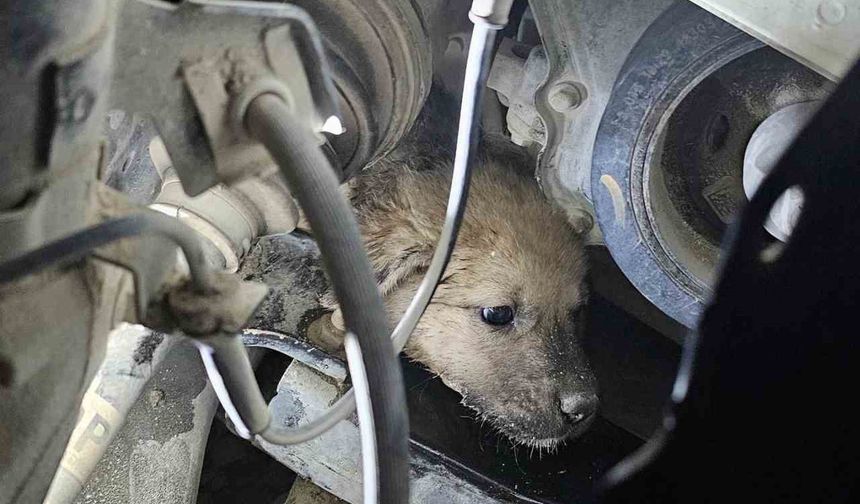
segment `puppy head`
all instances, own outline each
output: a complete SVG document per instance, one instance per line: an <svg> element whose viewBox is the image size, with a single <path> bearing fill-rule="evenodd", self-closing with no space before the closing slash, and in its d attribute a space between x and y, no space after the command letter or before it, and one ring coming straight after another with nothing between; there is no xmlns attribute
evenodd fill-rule
<svg viewBox="0 0 860 504"><path fill-rule="evenodd" d="M514 441L545 448L584 432L595 417L598 405L596 382L580 344L583 308L587 295L584 285L586 269L583 245L563 217L544 198L534 181L503 164L488 162L475 171L457 246L433 299L407 346L407 354L440 375L445 383L462 394L464 403ZM430 262L444 215L450 176L436 172L414 172L397 180L396 195L382 219L363 221L365 238L393 322L403 314Z"/></svg>

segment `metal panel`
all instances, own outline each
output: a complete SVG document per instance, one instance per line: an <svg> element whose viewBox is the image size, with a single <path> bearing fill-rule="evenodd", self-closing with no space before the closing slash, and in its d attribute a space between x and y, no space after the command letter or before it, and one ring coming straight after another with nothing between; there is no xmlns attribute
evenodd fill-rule
<svg viewBox="0 0 860 504"><path fill-rule="evenodd" d="M833 80L843 76L860 54L860 0L756 0L690 0L694 3Z"/></svg>

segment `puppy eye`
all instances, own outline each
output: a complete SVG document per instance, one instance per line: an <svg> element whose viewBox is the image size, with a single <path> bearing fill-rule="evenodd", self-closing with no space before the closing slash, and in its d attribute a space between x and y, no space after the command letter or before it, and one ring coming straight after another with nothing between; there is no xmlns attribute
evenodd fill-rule
<svg viewBox="0 0 860 504"><path fill-rule="evenodd" d="M510 306L499 306L495 307L486 307L481 309L481 316L484 322L491 325L498 326L506 325L512 322L514 317L514 309Z"/></svg>

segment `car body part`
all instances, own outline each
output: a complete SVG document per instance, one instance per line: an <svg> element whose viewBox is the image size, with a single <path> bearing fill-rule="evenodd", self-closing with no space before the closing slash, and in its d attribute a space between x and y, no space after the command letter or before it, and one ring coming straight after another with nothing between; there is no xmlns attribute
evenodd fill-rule
<svg viewBox="0 0 860 504"><path fill-rule="evenodd" d="M507 126L513 141L539 152L537 174L545 191L564 209L576 230L587 233L590 244L607 244L616 263L643 296L675 321L692 328L708 296L723 230L745 198L740 182L745 143L756 124L787 105L826 97L833 84L789 58L750 46L748 53L737 55L728 39L742 33L692 5L678 5L663 15L675 2L582 1L574 4L551 1L533 2L529 10L541 36L540 43L528 38L530 24L521 25L520 36L503 42L489 83L508 107ZM829 29L849 31L857 16L852 2L828 2L801 2L783 10L766 1L737 10L779 10L768 24L787 39L806 29L815 31L816 43L823 44ZM631 306L629 295L596 285L623 306ZM673 174L651 176L648 165L676 165ZM610 115L627 119L614 130L598 127L613 120ZM632 115L645 113L635 106L650 101L646 119L640 117L641 129ZM852 44L846 42L833 51L849 59ZM699 69L681 72L683 58L690 64L698 58ZM783 51L787 40L762 39ZM664 147L662 134L652 138L651 131L671 130ZM830 27L820 20L838 15L838 26ZM648 154L643 176L635 175L641 168L643 151ZM692 32L697 28L708 30L712 38ZM737 2L697 2L718 6ZM622 165L634 175L620 176ZM792 23L776 23L784 17L792 17ZM682 183L687 169L695 175ZM616 131L631 132L627 136L614 137ZM669 28L671 16L677 17L677 25ZM628 207L636 210L621 220ZM749 44L763 44L748 36ZM636 146L653 140L657 145ZM686 25L689 34L676 29ZM733 43L744 44L740 35Z"/></svg>
<svg viewBox="0 0 860 504"><path fill-rule="evenodd" d="M415 7L399 2L357 2L341 5L337 11L320 2L278 3L206 2L186 1L176 5L161 1L157 7L136 1L128 4L117 53L124 62L115 78L115 105L129 113L148 112L157 119L157 128L165 142L177 172L189 194L196 195L220 181L229 182L270 164L265 154L227 124L235 112L227 110L224 86L217 81L241 85L269 73L289 86L287 99L321 131L333 115L343 124L345 136L331 138L336 167L353 171L390 149L411 124L429 87L430 46ZM299 75L296 63L309 60L332 61L332 66L306 67ZM202 125L185 128L197 107L204 111ZM328 52L318 31L307 28L311 17L322 27ZM214 31L232 34L214 43L209 35ZM155 28L163 35L156 40L145 35ZM173 78L173 71L181 69L185 84ZM147 75L146 86L139 86L140 76ZM282 20L280 28L272 28L273 20ZM186 89L191 92L193 100L186 99Z"/></svg>
<svg viewBox="0 0 860 504"><path fill-rule="evenodd" d="M276 172L243 180L231 186L218 185L193 198L186 194L173 170L168 169L164 174L161 190L151 208L176 218L195 230L211 244L213 260L225 271L234 272L238 269L241 260L251 246L251 242L259 236L293 231L299 219L298 211L289 192Z"/></svg>
<svg viewBox="0 0 860 504"><path fill-rule="evenodd" d="M114 330L109 337L104 360L83 398L81 405L81 415L70 438L59 467L44 502L48 504L59 504L73 501L120 430L129 412L140 396L148 381L159 367L178 339L157 333L138 325L124 324Z"/></svg>
<svg viewBox="0 0 860 504"><path fill-rule="evenodd" d="M668 0L639 1L633 0L586 0L575 3L551 0L534 3L530 9L540 35L541 46L528 54L525 68L538 74L527 78L538 83L529 104L540 118L545 130L536 173L544 191L564 208L577 228L589 233L589 240L594 243L601 243L600 233L593 214L591 199L592 148L603 111L610 98L616 77L625 59L641 34L672 2ZM567 95L561 102L567 104L563 107L550 103L559 99L559 95ZM533 58L538 58L538 62L528 62Z"/></svg>
<svg viewBox="0 0 860 504"><path fill-rule="evenodd" d="M689 340L672 395L673 403L660 431L641 449L609 474L601 502L725 502L742 494L753 501L820 502L854 502L858 493L858 409L845 398L840 383L856 383L860 358L854 328L856 300L860 294L860 270L856 261L860 232L860 208L856 180L860 156L860 94L860 64L856 64L814 116L750 200L727 240L728 249L712 301L700 321L697 337ZM762 226L779 197L794 186L804 194L804 206L788 243L771 240ZM797 415L798 399L812 396L819 404L827 404L827 412ZM696 470L687 470L696 459Z"/></svg>
<svg viewBox="0 0 860 504"><path fill-rule="evenodd" d="M742 180L744 155L749 139L758 124L774 112L788 105L826 97L833 83L686 1L674 5L650 26L627 58L603 115L594 145L591 178L594 207L607 248L630 281L661 310L687 327L693 327L708 298L717 265L723 231L745 201Z"/></svg>
<svg viewBox="0 0 860 504"><path fill-rule="evenodd" d="M626 0L584 0L575 3L551 0L531 3L515 39L503 41L488 82L507 106L506 123L512 139L539 154L536 174L544 191L565 212L576 231L585 235L589 244L600 246L604 242L594 212L591 193L592 149L603 112L610 98L616 77L628 54L644 31L673 1L669 0L632 1ZM610 259L597 264L593 275L595 291L635 314L645 322L677 337L683 337L684 331L675 320L664 314L623 279L619 282L612 280L622 275ZM557 102L560 112L549 102L550 93Z"/></svg>
<svg viewBox="0 0 860 504"><path fill-rule="evenodd" d="M346 364L339 359L327 354L318 348L307 342L292 335L268 330L250 328L242 331L242 341L245 346L252 347L266 348L278 352L306 365L341 382L345 381L347 377Z"/></svg>
<svg viewBox="0 0 860 504"><path fill-rule="evenodd" d="M529 457L528 450L513 448L503 439L495 437L474 420L467 409L459 404L459 396L418 366L404 364L411 421L411 502L468 502L505 503L564 502L586 500L590 497L592 482L641 442L637 437L605 420L599 419L588 436L552 454ZM260 448L315 484L351 503L362 503L361 472L358 454L360 442L358 429L353 419L339 424L311 442L298 445L281 446L258 442ZM273 415L298 425L315 417L342 393L342 385L299 363L293 363L284 376L272 404ZM661 397L670 390L674 366L669 366L669 371L656 394ZM620 368L617 361L611 362L608 373L618 373ZM623 313L616 310L609 315L616 321L624 319ZM631 375L631 380L643 386L642 375ZM622 339L632 329L628 325L626 333L618 332L617 337ZM660 335L652 334L653 339L665 341ZM605 333L595 334L596 339L605 338ZM659 414L650 419L657 425ZM626 319L626 324L637 324L632 319Z"/></svg>
<svg viewBox="0 0 860 504"><path fill-rule="evenodd" d="M97 249L123 239L149 234L167 237L182 250L189 268L193 288L200 293L207 293L216 290L215 281L207 267L202 246L196 236L176 220L151 211L144 211L137 214L110 220L61 239L49 243L35 250L7 260L0 267L0 282L11 282L38 272L52 266L62 266L79 261Z"/></svg>
<svg viewBox="0 0 860 504"><path fill-rule="evenodd" d="M119 23L124 36L117 41L120 69L113 77L113 99L126 105L133 115L142 110L153 111L163 139L167 140L169 155L187 191L196 194L220 181L231 181L260 172L261 164L270 164L266 152L241 135L245 127L232 121L244 118L243 99L261 91L277 93L304 114L300 127L306 122L318 132L340 133L337 104L321 44L309 18L300 8L273 3L233 2L191 2L175 5L164 2L128 2ZM177 284L163 289L161 275L140 275L154 263L128 247L114 247L100 258L137 272L137 318L164 330L178 330L197 338L205 362L219 371L211 376L225 380L217 390L250 391L255 387L245 352L237 337L223 334L237 332L258 303L263 291L251 284L220 275L210 278L199 250L190 246L194 233L174 233L167 227L158 232L171 231L187 251L194 285ZM152 229L151 224L166 223L147 213L123 217L126 208L112 214L106 222L54 241L40 239L19 241L19 250L3 250L5 276L8 281L47 266L49 262L83 260L87 250ZM114 17L118 4L94 12L103 13L106 27L88 49L97 48L94 68L76 68L98 79L110 74L110 66L102 64L113 54ZM254 431L262 431L268 419L264 404L248 394L221 394L225 407L241 410ZM194 34L211 29L214 25L234 35L222 45L202 43ZM60 118L83 122L93 106L94 95L85 93L74 103L73 116ZM95 166L96 157L82 162L74 144L70 149L52 149L49 156ZM283 70L271 61L298 63L314 60L314 65L289 65L286 86L272 76ZM156 24L165 35L181 24L180 42L167 36L158 39L148 36ZM10 381L17 385L19 370L9 365ZM82 184L82 188L95 187L95 195L106 194L97 184ZM175 80L170 68L182 68L182 80ZM11 486L16 498L26 495L17 484ZM247 93L227 94L232 87L242 87ZM291 26L271 26L279 20L291 21ZM12 232L22 227L18 221L11 220ZM365 316L362 312L352 322L360 325ZM310 96L310 100L296 100L294 94ZM383 476L382 494L390 493ZM175 262L165 261L163 268L170 270ZM140 76L147 76L147 86L141 86ZM249 82L260 89L244 89ZM64 129L47 133L68 134Z"/></svg>
<svg viewBox="0 0 860 504"><path fill-rule="evenodd" d="M134 402L121 425L112 425L116 433L81 490L70 502L78 504L154 504L161 503L196 504L202 466L212 423L220 404L209 383L197 350L189 341L180 339L166 355L141 391L139 400Z"/></svg>
<svg viewBox="0 0 860 504"><path fill-rule="evenodd" d="M93 0L75 3L11 1L0 4L0 29L8 36L0 46L2 95L5 104L0 115L0 262L93 223L96 196L93 190L100 155L99 128L106 109L110 75L115 7L113 2ZM121 300L101 292L116 292L123 283L114 268L87 261L60 271L53 270L0 287L0 460L0 502L37 502L44 496L72 429L80 401L103 353L106 337L117 311L124 312ZM65 323L56 324L58 315Z"/></svg>
<svg viewBox="0 0 860 504"><path fill-rule="evenodd" d="M289 446L275 445L258 439L259 447L316 484L341 498L353 503L363 502L359 459L355 456L361 451L359 429L352 421L343 421L310 443ZM278 386L278 393L271 403L273 415L299 424L324 412L329 404L340 396L339 388L300 363L294 362L290 366ZM438 461L412 447L410 479L411 489L411 502L482 502L487 504L497 502L492 495L475 485L463 481Z"/></svg>
<svg viewBox="0 0 860 504"><path fill-rule="evenodd" d="M241 100L231 97L226 90L237 90L253 81L268 83L303 112L315 131L321 132L329 117L339 117L337 98L319 36L309 16L294 5L256 2L215 2L191 0L177 4L161 3L127 2L118 28L124 35L117 40L116 54L122 64L117 66L113 81L112 101L118 109L134 114L146 112L151 115L185 191L193 197L220 182L230 183L258 173L272 164L264 149L244 135L240 125L235 124ZM316 61L316 65L304 65L305 72L296 73L272 63L272 54L296 62ZM209 35L214 31L232 34L214 43ZM163 36L150 38L151 30L156 30ZM176 79L177 70L184 79Z"/></svg>
<svg viewBox="0 0 860 504"><path fill-rule="evenodd" d="M860 43L856 35L860 29L860 3L856 0L804 0L788 3L777 1L746 2L741 0L691 0L696 4L728 22L833 80L842 78L860 54Z"/></svg>

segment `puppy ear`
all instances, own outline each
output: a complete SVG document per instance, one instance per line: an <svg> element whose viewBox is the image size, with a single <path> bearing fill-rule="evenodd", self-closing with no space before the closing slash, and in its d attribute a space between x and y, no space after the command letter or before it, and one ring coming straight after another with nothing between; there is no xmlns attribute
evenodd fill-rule
<svg viewBox="0 0 860 504"><path fill-rule="evenodd" d="M416 275L423 274L430 265L434 249L432 245L415 245L404 249L395 254L384 253L392 251L374 247L372 243L368 243L369 254L376 278L378 288L383 299L394 291L407 280ZM338 303L333 291L329 289L321 299L322 306L336 311L333 320L336 326L343 326L342 315L338 313Z"/></svg>
<svg viewBox="0 0 860 504"><path fill-rule="evenodd" d="M422 244L410 247L392 257L373 260L378 286L381 294L384 298L394 291L406 280L427 270L431 261L433 253L433 248Z"/></svg>

